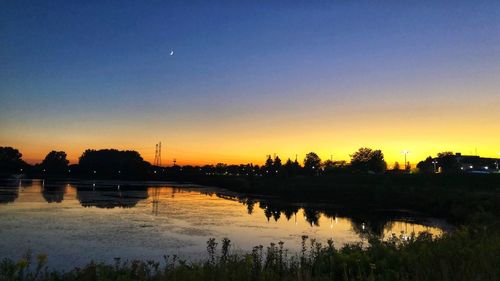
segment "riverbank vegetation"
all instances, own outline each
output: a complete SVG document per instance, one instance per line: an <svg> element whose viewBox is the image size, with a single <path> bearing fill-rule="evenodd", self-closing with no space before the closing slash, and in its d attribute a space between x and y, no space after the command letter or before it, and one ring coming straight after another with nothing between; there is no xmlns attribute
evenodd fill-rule
<svg viewBox="0 0 500 281"><path fill-rule="evenodd" d="M467 281L474 280L500 280L500 238L498 225L480 224L464 227L435 239L427 233L409 237L394 237L385 241L374 238L370 239L367 247L357 244L338 247L331 241L317 241L303 236L302 247L296 254L290 253L282 242L265 246L255 246L252 251L245 254L232 252L230 240L224 239L219 242L211 238L207 243L207 255L205 260L196 262L181 260L176 257L165 256L163 261L128 261L116 259L114 264L92 262L80 268L76 268L68 272L51 271L46 267L47 257L39 254L35 259L29 256L17 261L6 259L0 262L0 280L25 280L29 281L42 280L164 280L211 280L215 281L232 280L381 280L420 280L424 281L439 280Z"/></svg>

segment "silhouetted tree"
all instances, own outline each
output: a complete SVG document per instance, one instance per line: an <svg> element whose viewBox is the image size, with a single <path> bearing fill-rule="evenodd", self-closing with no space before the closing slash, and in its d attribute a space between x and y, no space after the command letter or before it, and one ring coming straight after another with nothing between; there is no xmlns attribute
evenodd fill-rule
<svg viewBox="0 0 500 281"><path fill-rule="evenodd" d="M227 164L221 163L217 163L215 167L215 171L216 173L221 175L226 173L227 171Z"/></svg>
<svg viewBox="0 0 500 281"><path fill-rule="evenodd" d="M366 172L381 173L386 170L387 166L386 162L384 160L384 156L381 150L373 150L369 148L360 148L358 151L351 155L351 167L354 171L361 172Z"/></svg>
<svg viewBox="0 0 500 281"><path fill-rule="evenodd" d="M291 161L291 159L289 157L286 163L285 162L284 169L285 173L289 176L294 176L299 174L301 169L301 167L297 160Z"/></svg>
<svg viewBox="0 0 500 281"><path fill-rule="evenodd" d="M273 173L274 163L271 157L271 155L268 155L268 159L267 157L264 167L263 165L263 174L266 175L272 175Z"/></svg>
<svg viewBox="0 0 500 281"><path fill-rule="evenodd" d="M435 169L433 161L434 161L432 157L430 156L428 156L424 161L420 161L417 165L418 170L422 173L435 173Z"/></svg>
<svg viewBox="0 0 500 281"><path fill-rule="evenodd" d="M281 172L282 168L282 162L280 158L278 157L280 156L276 156L274 160L273 165L274 170L273 172L277 174Z"/></svg>
<svg viewBox="0 0 500 281"><path fill-rule="evenodd" d="M316 175L319 173L321 165L321 160L319 156L315 153L311 152L307 154L304 160L304 168L308 174L312 175Z"/></svg>
<svg viewBox="0 0 500 281"><path fill-rule="evenodd" d="M67 172L68 168L69 161L66 159L67 155L64 151L50 151L46 156L44 160L42 161L41 166L48 173L54 174L58 174Z"/></svg>
<svg viewBox="0 0 500 281"><path fill-rule="evenodd" d="M409 173L411 170L411 165L409 161L405 164L405 172Z"/></svg>
<svg viewBox="0 0 500 281"><path fill-rule="evenodd" d="M101 150L86 150L79 159L79 170L86 175L90 175L97 178L106 177L115 177L120 176L124 178L143 178L148 174L150 165L148 162L144 161L138 152L134 151L120 151L113 149L105 149Z"/></svg>
<svg viewBox="0 0 500 281"><path fill-rule="evenodd" d="M393 170L395 171L399 171L400 170L400 166L398 162L397 161L394 163Z"/></svg>
<svg viewBox="0 0 500 281"><path fill-rule="evenodd" d="M322 166L326 171L326 169L330 169L334 167L334 162L331 160L327 160L323 162Z"/></svg>
<svg viewBox="0 0 500 281"><path fill-rule="evenodd" d="M15 173L20 173L29 166L28 164L21 159L22 155L17 149L10 147L0 147L0 173L10 174Z"/></svg>

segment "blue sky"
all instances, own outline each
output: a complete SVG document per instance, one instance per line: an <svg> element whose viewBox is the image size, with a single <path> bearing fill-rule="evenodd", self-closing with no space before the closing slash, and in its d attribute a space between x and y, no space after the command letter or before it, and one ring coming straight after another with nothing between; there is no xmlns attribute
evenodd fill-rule
<svg viewBox="0 0 500 281"><path fill-rule="evenodd" d="M256 121L278 127L286 120L307 119L312 129L319 119L332 123L331 116L336 114L369 121L373 119L354 113L368 110L378 118L388 112L394 113L395 118L409 118L442 108L445 113L459 106L471 106L475 115L490 114L490 105L499 103L500 45L500 1L350 1L249 1L245 3L232 1L179 1L6 1L0 12L0 56L1 66L0 144L36 147L36 138L46 143L29 153L33 159L43 156L49 143L62 143L61 148L68 149L75 140L65 140L63 135L71 133L83 140L80 145L105 146L117 139L126 139L123 146L142 149L157 139L188 134L194 138L207 138L208 143L220 144L229 127L244 126L242 134L254 129ZM292 135L296 131L289 124L280 130L281 135ZM111 130L106 143L92 137ZM191 151L180 140L172 145L181 151ZM153 139L129 137L131 127L137 135L148 135ZM240 155L236 149L227 154ZM487 151L495 150L487 142ZM339 126L348 121L339 119ZM250 153L241 153L242 160Z"/></svg>

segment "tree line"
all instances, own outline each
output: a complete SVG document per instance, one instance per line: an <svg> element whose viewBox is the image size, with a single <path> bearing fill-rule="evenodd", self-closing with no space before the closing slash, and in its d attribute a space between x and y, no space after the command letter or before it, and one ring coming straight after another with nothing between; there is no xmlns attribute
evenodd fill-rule
<svg viewBox="0 0 500 281"><path fill-rule="evenodd" d="M65 151L52 151L47 154L41 163L31 165L22 160L22 155L17 149L10 147L0 147L0 176L6 176L14 174L27 174L39 176L46 176L63 175L67 177L77 176L97 178L158 178L169 175L222 175L245 176L312 176L334 174L359 173L381 174L386 172L395 173L410 172L410 164L405 162L405 166L402 170L397 162L393 165L393 169L388 171L383 152L377 149L361 148L350 155L350 162L342 161L334 161L330 159L324 161L314 152L307 153L301 164L297 159L293 160L289 158L285 162L278 156L268 155L263 165L246 164L230 165L219 163L215 165L193 166L189 165L181 166L161 167L155 166L144 160L137 151L128 150L104 149L98 150L86 149L79 158L78 163L70 165ZM452 152L442 152L435 158L429 157L417 165L418 171L422 173L434 173L438 167L445 172L453 172L460 168Z"/></svg>
<svg viewBox="0 0 500 281"><path fill-rule="evenodd" d="M269 155L263 166L250 164L234 165L227 165L221 162L215 165L195 166L185 165L187 166L157 167L144 160L137 151L120 151L115 149L87 150L79 157L78 164L70 165L65 151L52 151L47 154L41 163L33 165L28 164L22 159L22 155L17 149L10 147L0 147L0 174L11 174L34 173L51 175L62 174L79 174L92 175L96 177L107 177L120 175L124 176L131 175L136 176L140 175L169 173L196 173L226 175L257 175L264 176L287 175L317 175L325 173L336 173L349 171L371 173L383 173L387 167L383 153L379 150L374 150L367 148L361 148L351 155L351 162L327 160L323 162L316 153L311 152L306 155L301 166L297 159L288 159L284 164L278 155L273 158Z"/></svg>

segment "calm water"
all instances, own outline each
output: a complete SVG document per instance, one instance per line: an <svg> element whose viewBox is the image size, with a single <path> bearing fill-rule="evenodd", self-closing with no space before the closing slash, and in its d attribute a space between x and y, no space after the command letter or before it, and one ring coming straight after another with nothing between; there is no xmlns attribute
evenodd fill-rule
<svg viewBox="0 0 500 281"><path fill-rule="evenodd" d="M210 237L231 239L236 250L246 251L259 244L265 245L271 242L284 241L286 247L292 250L299 250L300 236L306 235L324 242L332 238L337 246L347 243L365 242L368 232L388 239L392 234L404 235L426 231L438 236L449 226L443 221L400 212L350 210L327 205L315 206L298 202L292 204L264 198L249 198L229 193L219 189L143 182L137 183L103 182L47 182L36 180L0 181L0 257L18 258L26 251L49 254L49 266L65 269L84 264L91 260L111 261L116 257L131 259L137 258L161 260L163 255L177 255L191 260L205 257L206 241Z"/></svg>

